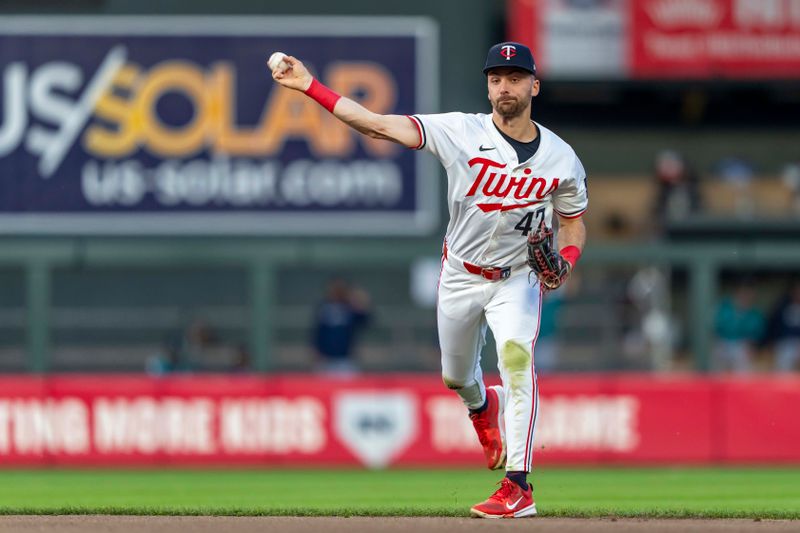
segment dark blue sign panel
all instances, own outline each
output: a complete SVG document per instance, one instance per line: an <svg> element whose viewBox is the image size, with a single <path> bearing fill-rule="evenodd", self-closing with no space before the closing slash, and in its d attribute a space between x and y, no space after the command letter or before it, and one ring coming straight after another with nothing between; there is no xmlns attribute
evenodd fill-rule
<svg viewBox="0 0 800 533"><path fill-rule="evenodd" d="M265 61L273 51L283 51L301 59L326 85L379 113L406 114L436 110L436 31L427 19L231 17L4 17L0 23L0 233L149 234L418 234L430 231L437 223L437 173L433 159L391 143L367 138L347 128L304 94L282 88L273 82Z"/></svg>

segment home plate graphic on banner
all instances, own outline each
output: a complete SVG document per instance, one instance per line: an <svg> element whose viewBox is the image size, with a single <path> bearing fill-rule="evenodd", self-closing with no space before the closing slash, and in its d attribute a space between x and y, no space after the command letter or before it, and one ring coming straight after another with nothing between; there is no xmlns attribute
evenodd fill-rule
<svg viewBox="0 0 800 533"><path fill-rule="evenodd" d="M418 428L417 399L411 394L400 392L393 393L343 393L334 398L334 425L336 436L362 463L371 468L381 468L387 466L417 438Z"/></svg>

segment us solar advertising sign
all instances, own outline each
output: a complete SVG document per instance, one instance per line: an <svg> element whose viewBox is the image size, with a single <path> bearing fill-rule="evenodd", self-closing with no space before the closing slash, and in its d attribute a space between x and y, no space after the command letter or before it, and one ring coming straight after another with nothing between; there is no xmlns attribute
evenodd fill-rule
<svg viewBox="0 0 800 533"><path fill-rule="evenodd" d="M296 235L425 234L437 226L437 167L434 159L385 141L369 139L347 128L304 94L279 87L272 80L265 61L273 51L281 50L302 59L317 77L336 91L358 101L375 112L402 114L437 111L437 28L425 18L180 17L2 17L0 27L0 234L241 234Z"/></svg>

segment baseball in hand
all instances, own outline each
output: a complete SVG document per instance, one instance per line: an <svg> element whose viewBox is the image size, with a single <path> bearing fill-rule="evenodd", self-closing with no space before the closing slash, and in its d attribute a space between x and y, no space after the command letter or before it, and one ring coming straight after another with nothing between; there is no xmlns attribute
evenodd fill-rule
<svg viewBox="0 0 800 533"><path fill-rule="evenodd" d="M274 70L278 69L282 72L286 70L288 66L284 59L287 55L282 52L275 52L268 58L268 65L270 69L274 71Z"/></svg>

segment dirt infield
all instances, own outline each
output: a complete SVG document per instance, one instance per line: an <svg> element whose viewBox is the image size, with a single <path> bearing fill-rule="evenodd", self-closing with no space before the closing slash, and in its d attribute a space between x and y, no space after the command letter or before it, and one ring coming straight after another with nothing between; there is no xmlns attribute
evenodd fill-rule
<svg viewBox="0 0 800 533"><path fill-rule="evenodd" d="M495 521L463 518L409 518L405 517L375 518L356 517L350 518L322 517L306 518L296 517L181 517L72 515L68 516L0 516L0 532L5 533L180 533L188 531L195 533L262 533L269 532L294 533L316 533L321 531L335 533L395 533L479 532L530 531L534 526L537 533L606 532L629 532L666 533L691 531L748 532L787 532L800 530L800 521L752 520L699 520L681 519L671 520L539 518Z"/></svg>

